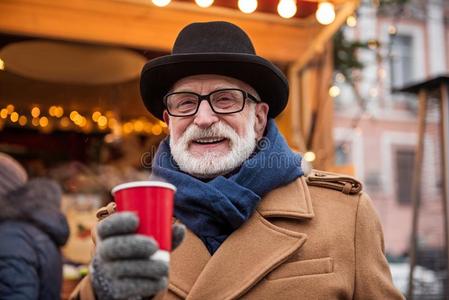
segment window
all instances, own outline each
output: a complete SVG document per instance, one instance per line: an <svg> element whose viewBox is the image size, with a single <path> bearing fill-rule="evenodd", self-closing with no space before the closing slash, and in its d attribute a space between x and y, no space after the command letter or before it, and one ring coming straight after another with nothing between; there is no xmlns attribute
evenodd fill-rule
<svg viewBox="0 0 449 300"><path fill-rule="evenodd" d="M390 63L391 79L391 83L392 87L397 88L401 87L405 84L411 81L413 77L413 40L412 36L408 35L403 35L399 34L392 37L391 44Z"/></svg>
<svg viewBox="0 0 449 300"><path fill-rule="evenodd" d="M411 196L414 170L415 156L415 151L412 149L400 149L396 151L396 165L395 163L396 171L396 198L400 204L408 204L412 202Z"/></svg>
<svg viewBox="0 0 449 300"><path fill-rule="evenodd" d="M350 142L343 142L340 144L335 146L335 161L336 165L346 165L351 164L351 154L352 156L351 150L351 146Z"/></svg>

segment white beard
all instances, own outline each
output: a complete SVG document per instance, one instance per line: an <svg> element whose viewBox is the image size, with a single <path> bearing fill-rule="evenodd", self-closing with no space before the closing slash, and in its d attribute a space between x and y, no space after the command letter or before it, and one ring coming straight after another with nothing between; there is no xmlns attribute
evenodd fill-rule
<svg viewBox="0 0 449 300"><path fill-rule="evenodd" d="M241 137L237 134L233 128L221 121L217 122L207 129L200 129L196 124L191 124L177 141L173 141L172 136L170 136L170 142L171 154L181 170L193 176L200 178L210 178L229 173L240 166L247 159L248 159L255 149L256 145L256 134L254 129L255 119L255 111L250 111L248 122L246 123L245 136ZM208 137L226 137L229 141L230 150L227 154L219 151L208 151L198 157L189 152L188 148L191 141Z"/></svg>

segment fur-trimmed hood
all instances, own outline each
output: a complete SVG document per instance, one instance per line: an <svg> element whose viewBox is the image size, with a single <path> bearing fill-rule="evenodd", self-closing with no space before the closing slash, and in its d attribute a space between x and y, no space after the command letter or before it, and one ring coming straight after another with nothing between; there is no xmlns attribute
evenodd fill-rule
<svg viewBox="0 0 449 300"><path fill-rule="evenodd" d="M69 233L69 229L67 221L65 217L60 210L61 196L62 194L61 189L57 183L51 180L41 178L37 178L29 181L24 185L0 197L0 222L7 220L17 220L29 222L47 233L58 246L64 245L68 239Z"/></svg>

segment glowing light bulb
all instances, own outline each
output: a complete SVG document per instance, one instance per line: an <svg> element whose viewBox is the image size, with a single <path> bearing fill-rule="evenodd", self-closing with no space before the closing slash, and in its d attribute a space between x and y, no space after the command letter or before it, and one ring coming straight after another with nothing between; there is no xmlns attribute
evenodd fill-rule
<svg viewBox="0 0 449 300"><path fill-rule="evenodd" d="M339 87L334 85L335 86L330 87L329 91L329 95L332 97L338 97L336 96L340 95L340 89Z"/></svg>
<svg viewBox="0 0 449 300"><path fill-rule="evenodd" d="M97 122L100 127L105 127L107 124L107 118L105 116L101 116L99 117Z"/></svg>
<svg viewBox="0 0 449 300"><path fill-rule="evenodd" d="M195 0L196 4L201 7L204 8L210 7L213 4L214 0Z"/></svg>
<svg viewBox="0 0 449 300"><path fill-rule="evenodd" d="M397 34L397 30L396 26L392 25L391 24L388 28L388 33L391 35L395 35Z"/></svg>
<svg viewBox="0 0 449 300"><path fill-rule="evenodd" d="M64 113L64 109L60 106L57 106L56 115L54 115L58 118L61 118L62 117Z"/></svg>
<svg viewBox="0 0 449 300"><path fill-rule="evenodd" d="M357 19L355 15L353 15L349 16L346 20L346 24L350 27L355 27L357 24Z"/></svg>
<svg viewBox="0 0 449 300"><path fill-rule="evenodd" d="M340 83L341 83L345 82L346 78L345 77L342 73L337 73L335 77L335 80Z"/></svg>
<svg viewBox="0 0 449 300"><path fill-rule="evenodd" d="M57 107L55 106L51 106L48 111L49 115L52 116L56 116L57 111Z"/></svg>
<svg viewBox="0 0 449 300"><path fill-rule="evenodd" d="M135 120L133 127L134 125L134 130L137 132L142 132L144 129L144 125L143 121L139 120L137 120L136 122Z"/></svg>
<svg viewBox="0 0 449 300"><path fill-rule="evenodd" d="M292 17L296 14L297 10L296 0L280 0L277 7L278 14L282 17L287 19Z"/></svg>
<svg viewBox="0 0 449 300"><path fill-rule="evenodd" d="M101 115L102 115L99 111L95 111L92 115L92 120L96 122L97 122Z"/></svg>
<svg viewBox="0 0 449 300"><path fill-rule="evenodd" d="M65 117L63 117L60 121L60 123L61 127L65 128L69 127L70 123L70 122L69 118Z"/></svg>
<svg viewBox="0 0 449 300"><path fill-rule="evenodd" d="M240 10L244 13L248 14L253 13L256 9L258 5L258 4L257 0L239 0L238 2L238 6Z"/></svg>
<svg viewBox="0 0 449 300"><path fill-rule="evenodd" d="M157 124L153 126L152 129L152 134L157 136L161 134L162 132L162 127L159 125Z"/></svg>
<svg viewBox="0 0 449 300"><path fill-rule="evenodd" d="M172 0L152 0L152 3L157 6L159 7L163 7L168 5L171 1Z"/></svg>
<svg viewBox="0 0 449 300"><path fill-rule="evenodd" d="M39 120L39 124L41 127L45 127L48 126L49 122L47 117L43 116L45 117L41 117Z"/></svg>
<svg viewBox="0 0 449 300"><path fill-rule="evenodd" d="M304 154L304 159L308 162L313 162L316 158L316 156L314 152L309 151Z"/></svg>
<svg viewBox="0 0 449 300"><path fill-rule="evenodd" d="M1 58L0 60L0 70L5 70L5 64L3 60Z"/></svg>
<svg viewBox="0 0 449 300"><path fill-rule="evenodd" d="M76 111L72 111L69 116L71 117L69 118L73 121L75 121L76 117L78 116L78 112Z"/></svg>
<svg viewBox="0 0 449 300"><path fill-rule="evenodd" d="M320 2L319 5L315 15L318 22L323 25L328 25L332 23L335 19L335 13L334 6L332 3L328 2Z"/></svg>
<svg viewBox="0 0 449 300"><path fill-rule="evenodd" d="M8 115L8 110L5 108L4 108L0 110L0 116L2 119L6 119Z"/></svg>
<svg viewBox="0 0 449 300"><path fill-rule="evenodd" d="M27 117L23 115L19 117L19 123L21 126L25 126L27 123Z"/></svg>
<svg viewBox="0 0 449 300"><path fill-rule="evenodd" d="M14 105L10 104L9 105L8 104L6 108L8 112L10 115L15 109Z"/></svg>
<svg viewBox="0 0 449 300"><path fill-rule="evenodd" d="M134 128L132 123L130 122L128 122L123 125L123 130L124 134L129 134L133 131L133 127Z"/></svg>
<svg viewBox="0 0 449 300"><path fill-rule="evenodd" d="M41 112L39 108L37 107L33 107L31 111L31 114L33 118L37 118L39 117Z"/></svg>
<svg viewBox="0 0 449 300"><path fill-rule="evenodd" d="M17 122L19 118L19 114L16 112L12 112L10 116L11 121L13 122Z"/></svg>

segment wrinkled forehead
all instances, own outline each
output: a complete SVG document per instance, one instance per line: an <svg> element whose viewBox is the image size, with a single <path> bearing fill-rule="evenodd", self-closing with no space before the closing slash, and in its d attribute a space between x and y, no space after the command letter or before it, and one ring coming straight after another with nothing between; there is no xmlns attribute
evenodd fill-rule
<svg viewBox="0 0 449 300"><path fill-rule="evenodd" d="M238 79L226 76L213 74L203 74L199 75L194 75L182 78L175 83L170 90L170 92L185 91L190 91L203 94L205 93L209 93L215 90L223 88L238 88L248 92L259 99L260 98L257 92L248 84Z"/></svg>

